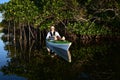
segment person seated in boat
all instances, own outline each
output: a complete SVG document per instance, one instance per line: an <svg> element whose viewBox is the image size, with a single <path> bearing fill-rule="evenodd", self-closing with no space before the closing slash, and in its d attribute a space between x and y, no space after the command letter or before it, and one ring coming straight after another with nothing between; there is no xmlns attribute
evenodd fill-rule
<svg viewBox="0 0 120 80"><path fill-rule="evenodd" d="M54 26L51 26L50 29L51 30L47 33L46 40L65 40L65 37L61 38L60 34L56 31ZM54 54L52 57L55 57L53 56L56 55L53 51L48 48L47 49L50 54Z"/></svg>
<svg viewBox="0 0 120 80"><path fill-rule="evenodd" d="M56 27L52 26L51 25L50 30L47 34L46 39L49 40L65 40L65 37L60 38L62 37L60 35L56 30L55 32L55 28Z"/></svg>

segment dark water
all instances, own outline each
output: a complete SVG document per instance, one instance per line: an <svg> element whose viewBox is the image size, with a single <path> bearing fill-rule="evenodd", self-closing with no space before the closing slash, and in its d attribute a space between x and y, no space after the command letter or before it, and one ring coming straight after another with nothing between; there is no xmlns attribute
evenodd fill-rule
<svg viewBox="0 0 120 80"><path fill-rule="evenodd" d="M8 68L8 63L11 62L12 57L9 56L9 51L7 50L5 50L5 44L1 39L1 38L3 34L4 33L0 33L0 80L27 80L25 78L15 75L17 74L14 74L10 73L12 74L7 74L3 72L2 71L2 67L3 69L6 65ZM14 69L14 68L13 67L13 69Z"/></svg>
<svg viewBox="0 0 120 80"><path fill-rule="evenodd" d="M29 45L23 44L21 47L19 43L19 47L15 46L8 45L7 42L3 42L0 38L0 80L120 80L120 57L119 59L120 53L120 41L115 39L110 39L91 41L86 41L81 40L76 42L78 43L73 43L71 47L70 46L70 50L72 58L72 62L70 63L67 62L61 58L57 56L53 58L47 53L45 45L44 47L35 47L36 44L35 41L32 41ZM2 33L0 34L1 36L2 34Z"/></svg>

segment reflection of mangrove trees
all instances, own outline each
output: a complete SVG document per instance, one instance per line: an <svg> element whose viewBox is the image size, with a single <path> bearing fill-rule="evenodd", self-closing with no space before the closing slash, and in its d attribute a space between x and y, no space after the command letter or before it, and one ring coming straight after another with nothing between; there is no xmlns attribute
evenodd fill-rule
<svg viewBox="0 0 120 80"><path fill-rule="evenodd" d="M4 66L1 70L6 74L17 74L25 77L31 80L49 80L47 79L54 80L52 79L59 80L63 80L70 79L68 80L83 79L90 79L95 80L93 79L107 80L105 79L111 80L118 79L119 71L116 70L118 70L120 66L118 65L119 61L119 54L120 50L119 49L120 45L116 43L119 43L119 41L115 42L111 42L105 41L102 43L103 41L99 42L101 43L90 44L83 44L80 42L81 45L73 45L70 50L71 50L72 58L72 63L68 63L62 59L56 56L55 58L51 58L47 53L46 49L43 48L43 49L39 51L37 50L33 50L34 48L34 46L30 53L30 48L28 49L29 51L25 50L21 51L17 49L15 53L15 47L11 47L7 48L6 46L6 49L10 49L10 53L9 56L11 56L11 60L12 61L8 62L8 66Z"/></svg>
<svg viewBox="0 0 120 80"><path fill-rule="evenodd" d="M110 40L104 40L106 41L101 41L96 43L92 43L91 45L91 43L84 45L81 43L80 45L76 46L75 50L73 47L74 50L71 50L71 53L75 53L71 55L75 62L74 67L75 68L81 71L80 65L81 66L82 66L84 72L86 72L92 79L93 80L99 79L100 80L116 80L120 79L119 76L120 75L119 70L120 72L119 67L120 67L119 62L120 61L119 56L120 56L119 51L120 53L119 46L120 48L119 39L118 41L116 40L108 41ZM79 71L76 73L80 74L80 72Z"/></svg>
<svg viewBox="0 0 120 80"><path fill-rule="evenodd" d="M30 53L21 53L17 51L17 55L15 56L12 57L12 55L13 54L15 53L10 52L10 55L12 58L11 59L9 63L8 61L8 66L4 66L2 69L2 71L6 74L15 74L26 77L27 78L30 80L45 80L52 79L50 80L55 79L60 80L66 78L66 79L70 79L69 76L68 72L70 68L70 64L62 60L58 59L57 60L57 56L55 59L53 59L49 56L44 54L46 53L47 53L47 52L43 50L44 51L33 51ZM13 51L12 50L12 46L11 49L10 51ZM72 74L71 75L72 77Z"/></svg>

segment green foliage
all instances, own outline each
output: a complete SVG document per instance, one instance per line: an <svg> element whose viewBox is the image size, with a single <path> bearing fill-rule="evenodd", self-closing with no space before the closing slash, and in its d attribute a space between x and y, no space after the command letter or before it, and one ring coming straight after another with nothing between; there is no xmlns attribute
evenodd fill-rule
<svg viewBox="0 0 120 80"><path fill-rule="evenodd" d="M27 0L21 0L23 1L17 0L11 0L11 1L3 5L5 6L2 6L3 8L4 19L8 21L11 20L15 21L14 20L17 22L26 23L28 22L31 23L34 21L35 16L37 16L39 11L37 7L35 5L33 1Z"/></svg>
<svg viewBox="0 0 120 80"><path fill-rule="evenodd" d="M86 22L81 22L69 23L67 29L71 32L73 32L77 34L86 35L103 35L110 34L110 30L103 26L102 28L101 26L94 24L96 23L88 21Z"/></svg>
<svg viewBox="0 0 120 80"><path fill-rule="evenodd" d="M119 1L109 0L111 1L101 0L79 0L21 0L23 1L17 0L11 0L7 3L3 4L0 5L0 12L2 12L5 20L8 21L12 21L18 23L25 24L27 25L28 23L34 25L34 27L40 27L41 30L46 29L51 25L57 25L62 22L64 23L64 24L71 33L74 32L77 34L86 35L102 35L110 33L110 31L114 28L117 29L119 29L119 25L120 17L119 19L120 8ZM95 22L91 22L88 20L96 18L96 20ZM109 28L107 27L112 26L113 28ZM80 19L82 18L83 20L81 21ZM68 22L72 20L73 22ZM84 20L87 20L85 23ZM64 22L65 21L67 22ZM98 24L99 23L101 24Z"/></svg>

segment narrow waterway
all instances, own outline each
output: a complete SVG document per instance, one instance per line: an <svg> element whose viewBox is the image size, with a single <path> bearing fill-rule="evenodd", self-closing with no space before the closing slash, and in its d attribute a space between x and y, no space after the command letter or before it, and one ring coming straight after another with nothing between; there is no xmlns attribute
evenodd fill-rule
<svg viewBox="0 0 120 80"><path fill-rule="evenodd" d="M9 56L9 51L7 50L5 50L5 44L1 39L1 37L5 34L1 33L0 34L0 69L5 66L8 66L8 62L10 62L11 58ZM17 76L18 75L12 74L6 74L1 71L0 72L0 80L27 80L25 78Z"/></svg>
<svg viewBox="0 0 120 80"><path fill-rule="evenodd" d="M91 41L83 40L79 40L75 43L72 44L70 48L70 52L72 57L72 62L70 63L64 60L58 56L56 56L53 58L49 55L46 49L46 46L38 47L39 46L34 40L28 45L25 43L20 44L18 41L16 46L10 45L2 39L1 40L1 35L2 37L3 33L0 33L0 80L120 80L120 55L120 40L112 39L97 40Z"/></svg>

